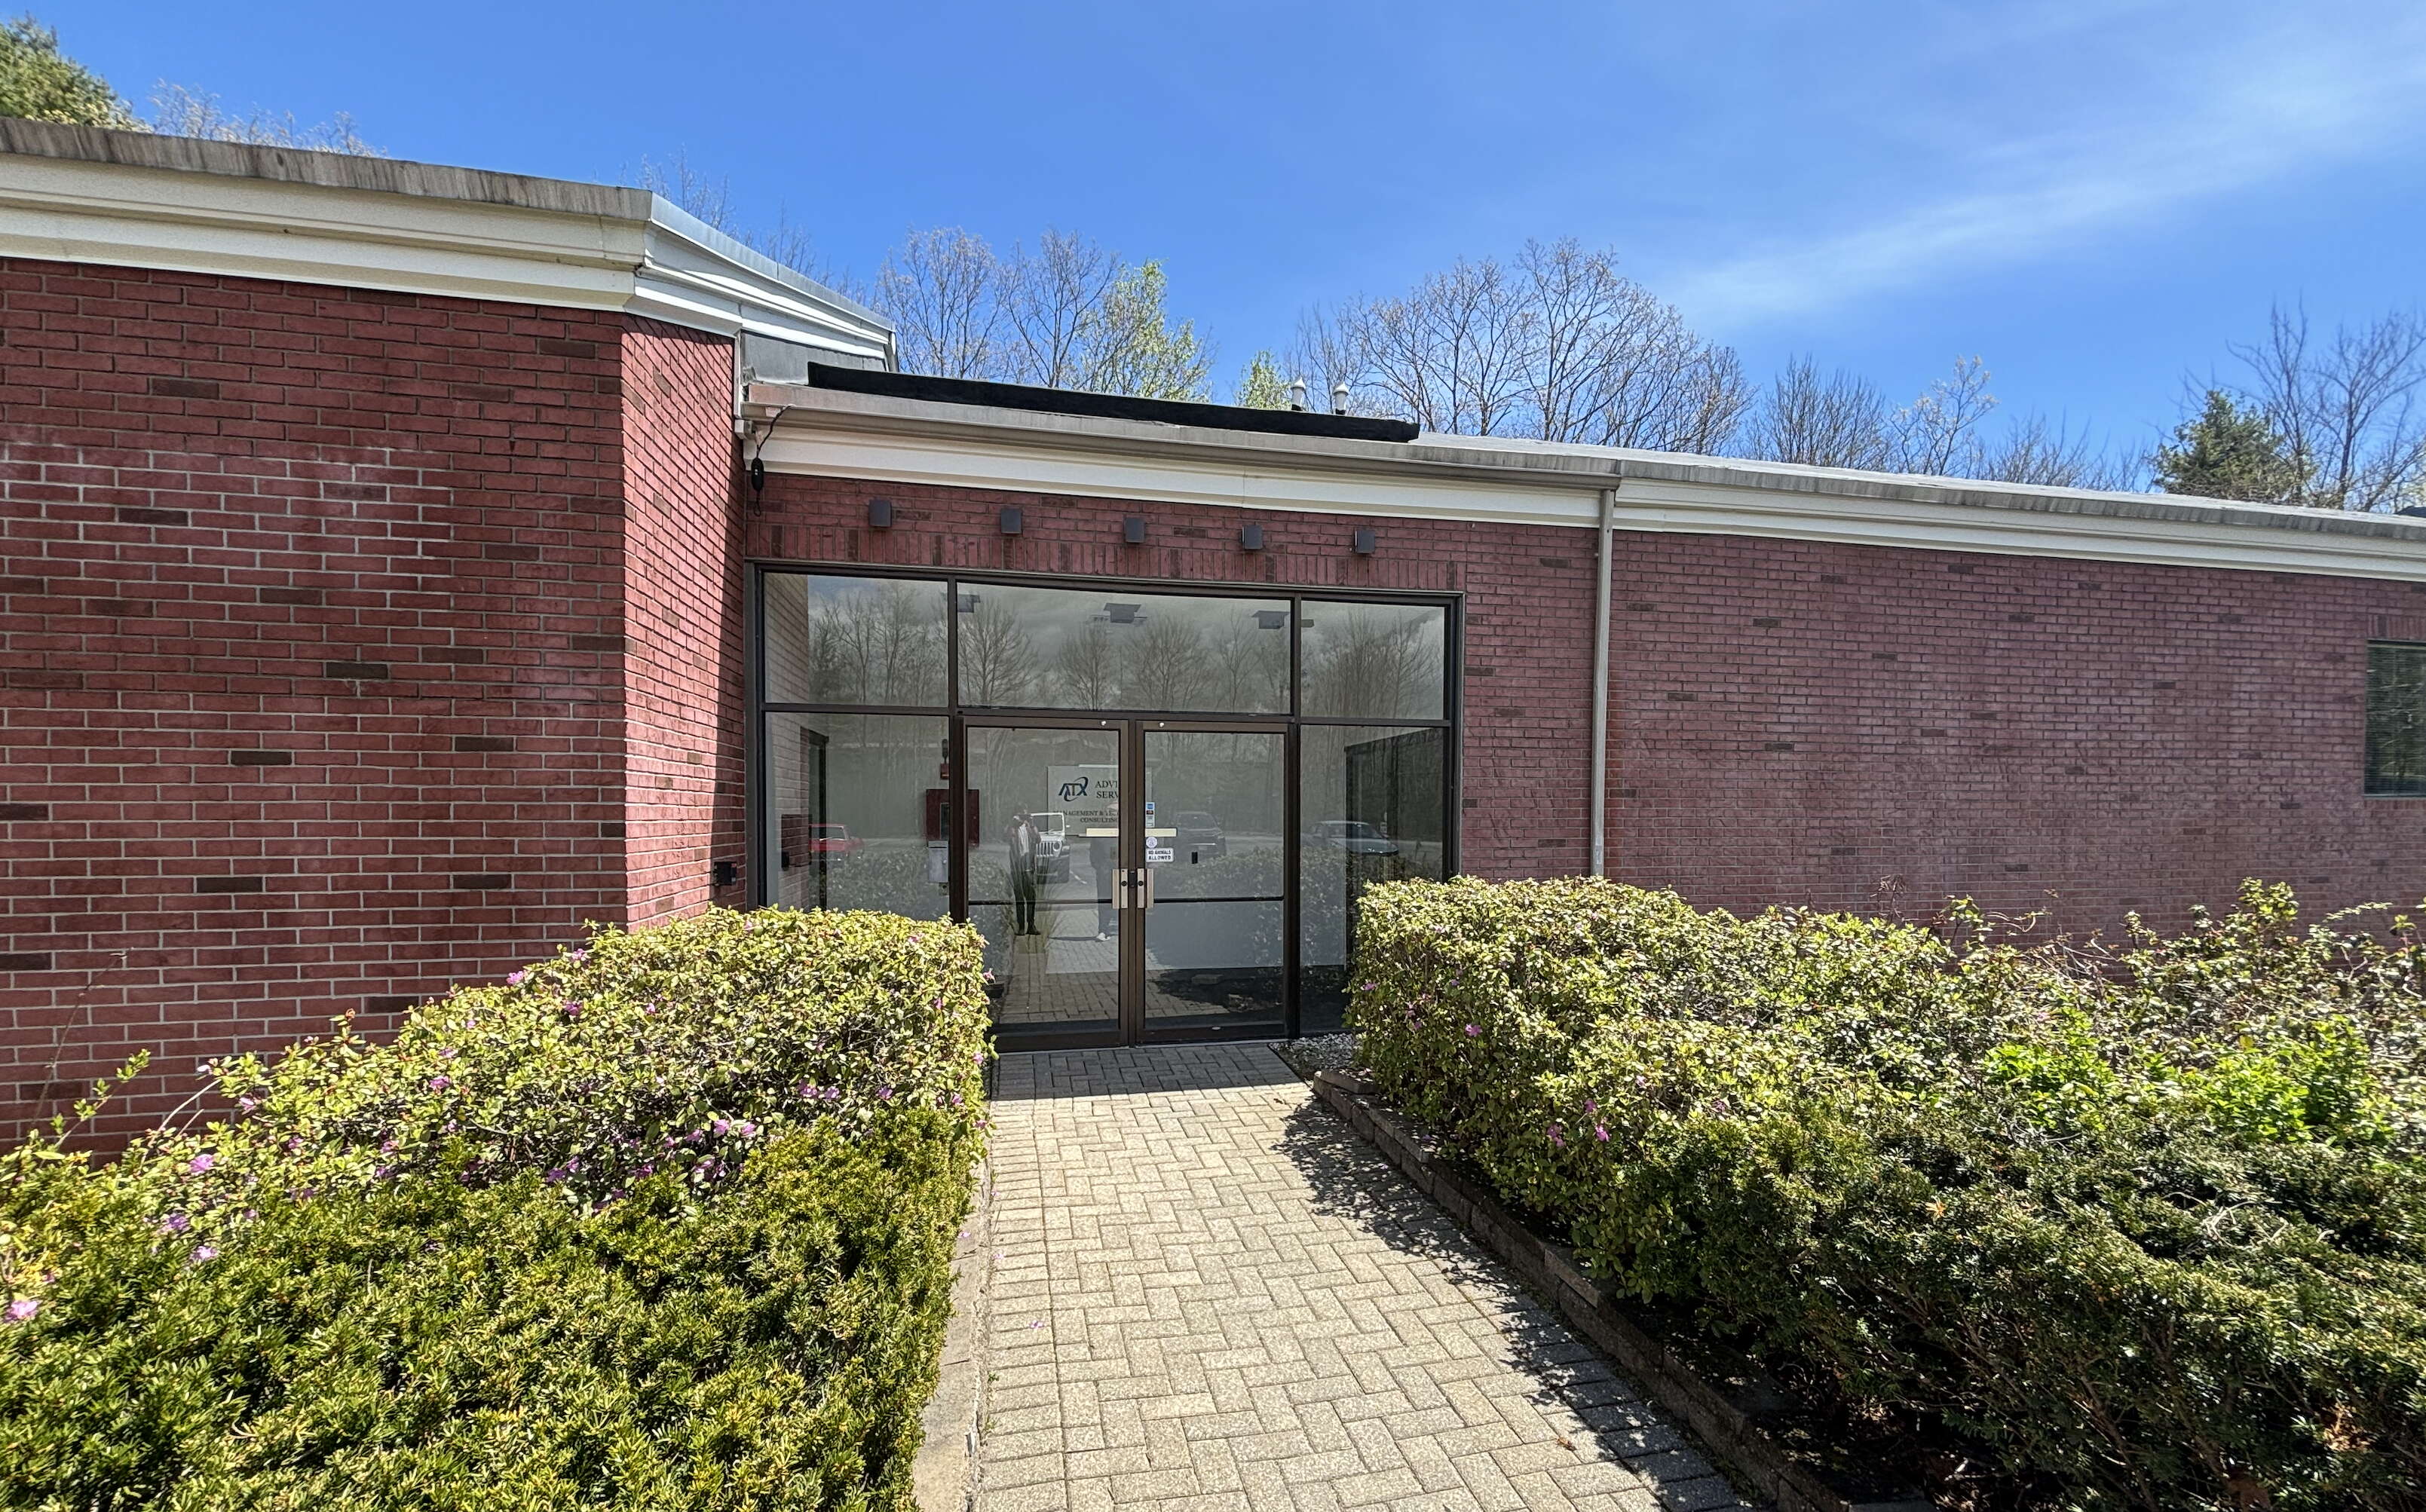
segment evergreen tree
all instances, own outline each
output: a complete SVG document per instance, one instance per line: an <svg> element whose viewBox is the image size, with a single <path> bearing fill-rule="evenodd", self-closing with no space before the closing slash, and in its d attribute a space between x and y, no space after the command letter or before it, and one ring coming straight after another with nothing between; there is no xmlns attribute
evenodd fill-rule
<svg viewBox="0 0 2426 1512"><path fill-rule="evenodd" d="M12 22L0 22L0 116L125 130L146 130L128 105L101 76L59 52L57 32L28 15Z"/></svg>
<svg viewBox="0 0 2426 1512"><path fill-rule="evenodd" d="M2159 486L2164 491L2221 499L2273 503L2296 502L2313 468L2307 459L2296 454L2259 409L2240 407L2227 393L2208 390L2201 412L2176 427L2172 443L2160 445L2151 460Z"/></svg>
<svg viewBox="0 0 2426 1512"><path fill-rule="evenodd" d="M1239 407L1268 410L1286 410L1291 401L1286 379L1283 375L1272 353L1267 349L1255 353L1235 389L1232 403Z"/></svg>

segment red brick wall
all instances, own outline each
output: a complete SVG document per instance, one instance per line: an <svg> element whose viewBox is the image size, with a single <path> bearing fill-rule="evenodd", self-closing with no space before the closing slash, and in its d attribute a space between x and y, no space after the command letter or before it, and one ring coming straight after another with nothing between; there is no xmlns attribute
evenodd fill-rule
<svg viewBox="0 0 2426 1512"><path fill-rule="evenodd" d="M190 275L0 261L0 1125L47 1118L75 1086L142 1047L155 1057L115 1126L155 1116L192 1089L200 1057L284 1042L367 1005L373 1028L405 1000L505 969L594 920L622 918L623 742L620 317Z"/></svg>
<svg viewBox="0 0 2426 1512"><path fill-rule="evenodd" d="M1575 529L1420 521L1377 521L1318 514L1180 506L774 475L744 536L751 556L763 559L880 562L916 567L1277 585L1466 593L1463 867L1475 875L1503 877L1580 872L1588 867L1589 670L1592 632L1592 536ZM865 527L870 497L893 501L895 527L881 532ZM1124 544L1122 520L1131 514L1148 519L1147 544ZM996 522L1005 506L1023 509L1021 536L1002 537ZM1264 527L1263 552L1242 552L1237 532L1245 523ZM1351 535L1361 525L1377 530L1377 554L1356 556Z"/></svg>
<svg viewBox="0 0 2426 1512"><path fill-rule="evenodd" d="M2426 893L2426 803L2362 796L2366 641L2426 628L2393 621L2426 611L2426 587L2353 579L1692 536L1621 534L1614 592L1619 867L1629 880L1678 887L1698 901L1746 909L1774 900L1926 915L1948 895L1966 894L1997 910L2049 909L2065 927L2111 928L2131 909L2173 924L2191 902L2227 905L2245 876L2293 882L2313 912L2371 899L2411 904Z"/></svg>
<svg viewBox="0 0 2426 1512"><path fill-rule="evenodd" d="M631 890L630 923L642 924L689 912L712 901L737 905L745 898L737 880L742 855L741 579L732 421L733 361L730 341L651 321L636 321L623 339L627 598L626 858ZM719 860L735 865L736 884L715 890L712 868Z"/></svg>
<svg viewBox="0 0 2426 1512"><path fill-rule="evenodd" d="M2245 875L2294 881L2318 908L2426 895L2426 804L2360 796L2365 644L2384 617L2426 612L2426 590L2388 582L1620 531L1614 586L1610 857L1617 876L1737 909L1783 902L1925 916L1954 893L2009 912L2051 908L2066 928L2110 928L2131 908L2172 922L2192 900L2224 905ZM1592 539L1580 530L1349 518L777 476L745 539L756 558L1464 592L1466 596L1463 865L1476 875L1511 877L1586 869ZM865 528L869 497L894 501L895 529ZM1241 523L1265 526L1269 550L1253 556L1235 544ZM1355 557L1348 539L1358 523L1380 532L1378 555ZM1024 509L1024 535L1003 538L995 522L1005 505ZM1149 544L1122 545L1120 521L1145 514Z"/></svg>

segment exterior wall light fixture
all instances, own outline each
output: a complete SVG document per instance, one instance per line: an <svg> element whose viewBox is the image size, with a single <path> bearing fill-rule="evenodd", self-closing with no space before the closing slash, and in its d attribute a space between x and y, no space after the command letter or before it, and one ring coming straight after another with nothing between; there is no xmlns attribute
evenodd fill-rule
<svg viewBox="0 0 2426 1512"><path fill-rule="evenodd" d="M1124 543L1132 545L1140 545L1146 541L1147 523L1143 516L1126 516L1123 523L1123 533Z"/></svg>
<svg viewBox="0 0 2426 1512"><path fill-rule="evenodd" d="M1004 507L999 513L999 528L1002 535L1009 537L1022 535L1024 527L1024 519L1021 507Z"/></svg>
<svg viewBox="0 0 2426 1512"><path fill-rule="evenodd" d="M1241 528L1239 540L1241 549L1248 552L1258 552L1264 549L1264 536L1263 527L1258 523L1248 523Z"/></svg>
<svg viewBox="0 0 2426 1512"><path fill-rule="evenodd" d="M867 521L870 527L877 529L890 529L894 522L893 505L890 500L882 498L872 498L867 501Z"/></svg>
<svg viewBox="0 0 2426 1512"><path fill-rule="evenodd" d="M1369 527L1360 527L1353 532L1352 542L1354 553L1360 555L1371 555L1376 553L1378 541L1375 530Z"/></svg>

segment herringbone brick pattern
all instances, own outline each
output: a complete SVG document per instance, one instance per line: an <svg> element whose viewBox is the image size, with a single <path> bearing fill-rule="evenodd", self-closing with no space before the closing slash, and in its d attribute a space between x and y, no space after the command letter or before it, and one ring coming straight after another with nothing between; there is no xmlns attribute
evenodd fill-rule
<svg viewBox="0 0 2426 1512"><path fill-rule="evenodd" d="M998 1085L989 1399L980 1454L979 1512L1391 1508L1471 1512L1526 1509L1705 1509L1740 1505L1728 1487L1594 1354L1313 1100L1267 1045L1056 1052L1005 1057Z"/></svg>

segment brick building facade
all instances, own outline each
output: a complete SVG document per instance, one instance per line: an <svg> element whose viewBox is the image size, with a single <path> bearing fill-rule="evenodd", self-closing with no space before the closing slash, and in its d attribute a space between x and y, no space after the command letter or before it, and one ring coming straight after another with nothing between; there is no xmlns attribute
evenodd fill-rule
<svg viewBox="0 0 2426 1512"><path fill-rule="evenodd" d="M1925 914L1949 893L2083 929L2225 901L2243 876L2292 880L2320 907L2426 894L2425 807L2366 792L2369 645L2426 638L2426 524L1430 436L1402 441L1184 407L1077 413L1045 396L891 385L882 322L637 191L0 121L0 1124L35 1122L139 1048L154 1067L119 1104L115 1127L136 1127L186 1099L208 1056L283 1044L350 1011L376 1031L417 998L498 973L597 923L634 925L767 896L780 844L759 780L753 574L774 567L1150 597L1154 585L1320 602L1437 603L1450 626L1447 858L1486 877L1586 872L1597 827L1611 874L1739 909L1778 901ZM1608 571L1607 802L1592 804L1596 589ZM1272 841L1297 920L1309 797ZM975 864L956 855L929 883L965 912ZM948 700L945 765L965 739L963 700Z"/></svg>

